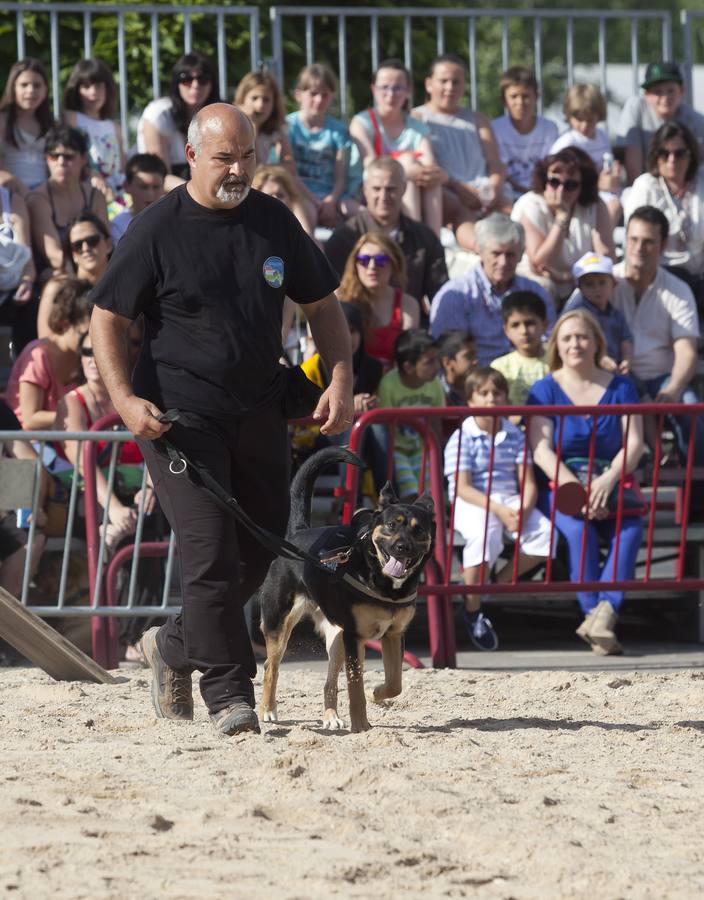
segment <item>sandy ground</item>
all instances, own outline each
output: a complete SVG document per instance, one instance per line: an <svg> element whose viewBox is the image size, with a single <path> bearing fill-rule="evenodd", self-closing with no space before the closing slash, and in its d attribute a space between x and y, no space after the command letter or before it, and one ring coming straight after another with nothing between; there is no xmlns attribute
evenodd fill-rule
<svg viewBox="0 0 704 900"><path fill-rule="evenodd" d="M194 724L158 721L151 712L147 673L130 671L117 686L56 683L36 669L0 669L0 804L3 828L0 844L0 896L12 898L344 898L453 897L522 898L692 898L704 896L704 672L531 672L407 671L403 696L390 707L370 709L371 731L359 735L325 733L320 726L323 673L287 667L281 674L280 723L263 726L262 736L217 737L199 700ZM378 680L380 664L368 662L368 681Z"/></svg>

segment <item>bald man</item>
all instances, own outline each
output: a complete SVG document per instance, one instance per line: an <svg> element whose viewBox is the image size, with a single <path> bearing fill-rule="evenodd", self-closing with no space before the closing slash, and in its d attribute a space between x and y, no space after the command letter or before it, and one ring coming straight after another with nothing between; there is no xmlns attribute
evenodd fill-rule
<svg viewBox="0 0 704 900"><path fill-rule="evenodd" d="M226 735L259 730L252 682L256 667L243 613L243 605L263 581L272 556L185 476L173 475L159 438L168 431L169 441L207 469L258 524L278 534L285 533L289 504L289 453L287 425L282 406L281 315L285 295L303 305L316 344L332 377L314 413L326 435L347 429L353 419L351 358L348 331L335 294L338 279L322 254L282 203L249 187L255 168L255 134L250 120L233 106L218 103L204 107L189 125L186 154L192 178L135 217L114 253L106 273L95 289L91 333L95 357L117 411L139 441L159 499L176 536L182 588L182 614L144 635L143 648L153 674L152 698L158 717L180 720L193 719L191 672L201 671L200 689L215 728ZM140 358L130 379L126 338L131 321L143 314L146 334ZM171 426L159 421L163 411L177 408L182 416Z"/></svg>

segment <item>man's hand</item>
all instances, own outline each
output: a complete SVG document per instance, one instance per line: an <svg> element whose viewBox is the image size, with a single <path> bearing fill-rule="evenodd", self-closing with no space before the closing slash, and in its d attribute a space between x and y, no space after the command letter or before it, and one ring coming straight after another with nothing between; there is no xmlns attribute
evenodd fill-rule
<svg viewBox="0 0 704 900"><path fill-rule="evenodd" d="M162 411L154 404L144 399L135 396L131 396L115 404L117 411L128 430L136 437L148 440L154 440L160 437L171 428L171 423L163 423L159 421Z"/></svg>
<svg viewBox="0 0 704 900"><path fill-rule="evenodd" d="M313 413L313 418L317 420L324 420L320 429L322 434L331 435L342 433L350 428L354 420L354 402L351 389L347 386L340 387L334 380L323 393Z"/></svg>

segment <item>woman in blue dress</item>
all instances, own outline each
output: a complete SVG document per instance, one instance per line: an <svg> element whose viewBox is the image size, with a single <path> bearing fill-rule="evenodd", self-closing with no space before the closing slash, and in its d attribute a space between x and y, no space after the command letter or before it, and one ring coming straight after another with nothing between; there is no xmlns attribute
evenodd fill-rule
<svg viewBox="0 0 704 900"><path fill-rule="evenodd" d="M617 532L616 501L625 458L625 472L630 475L636 468L644 450L642 417L618 415L597 415L592 477L587 508L575 516L555 510L555 524L567 542L571 577L573 581L616 581L632 579L643 532L642 516L624 508L621 517L616 560ZM608 372L598 364L605 353L605 339L597 322L586 310L578 309L563 315L556 324L548 343L547 358L551 373L533 385L526 403L535 406L605 406L639 402L637 391L628 378ZM599 591L581 591L576 594L585 619L576 632L598 653L604 655L622 652L613 630L624 592L604 589ZM593 416L564 416L557 487L570 482L586 484ZM554 502L554 485L561 416L535 415L530 418L529 435L535 462L551 483L550 503ZM585 527L587 531L583 578L580 574L583 535ZM600 541L608 546L606 562L600 563Z"/></svg>

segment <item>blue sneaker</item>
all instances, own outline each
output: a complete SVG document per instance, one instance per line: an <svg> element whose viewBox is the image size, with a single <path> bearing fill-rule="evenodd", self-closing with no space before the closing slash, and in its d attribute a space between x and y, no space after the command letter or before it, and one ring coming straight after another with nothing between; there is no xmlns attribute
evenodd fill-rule
<svg viewBox="0 0 704 900"><path fill-rule="evenodd" d="M470 612L463 608L463 618L470 638L475 647L479 650L486 651L493 651L497 649L499 644L499 640L490 620L480 611Z"/></svg>

